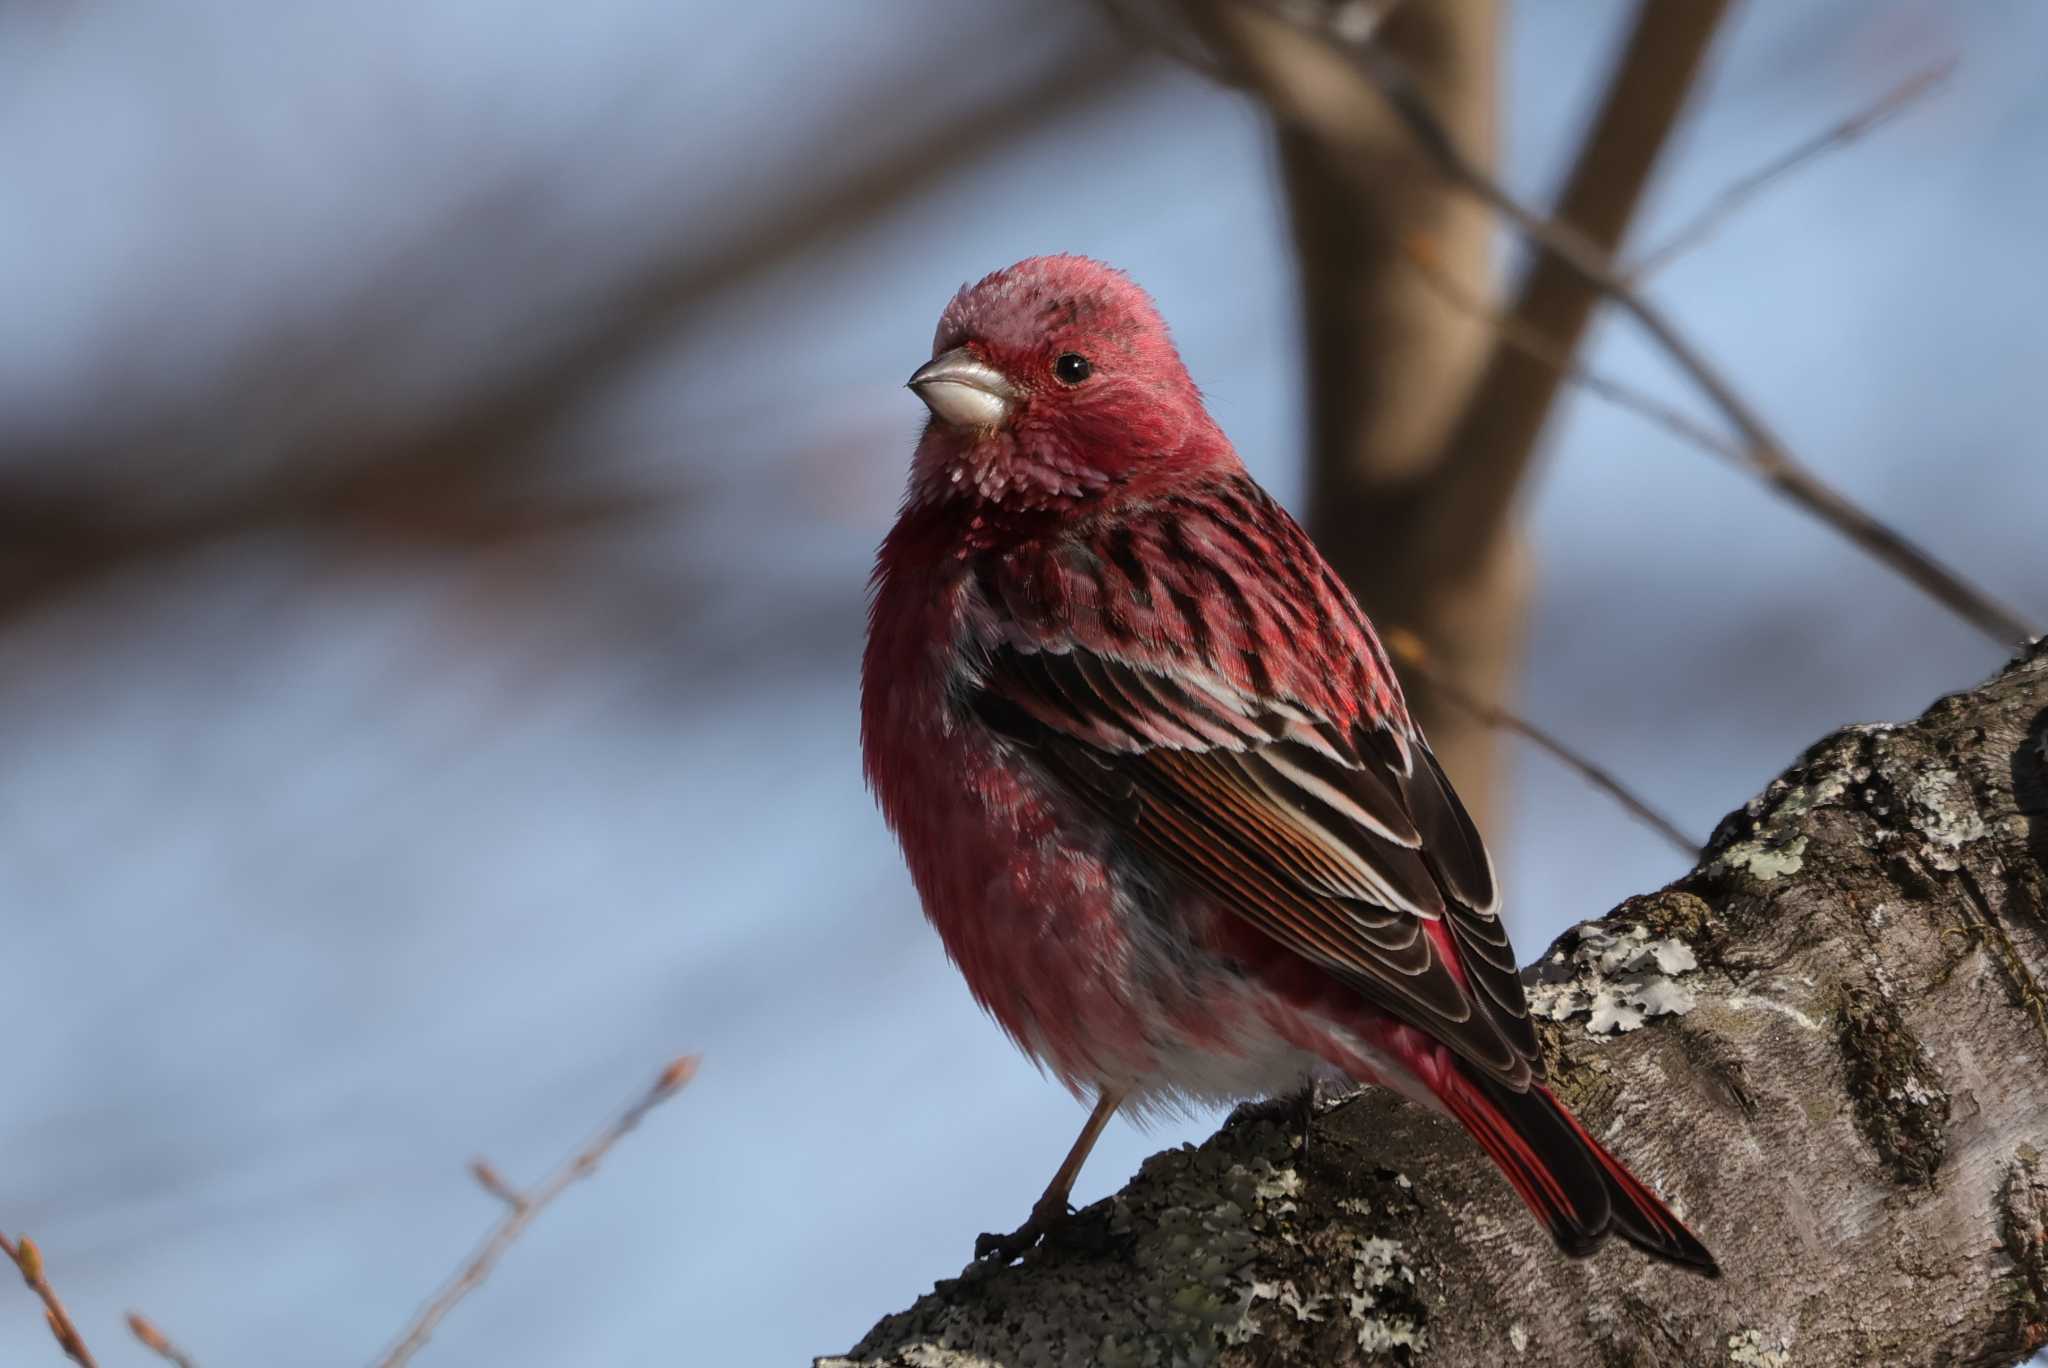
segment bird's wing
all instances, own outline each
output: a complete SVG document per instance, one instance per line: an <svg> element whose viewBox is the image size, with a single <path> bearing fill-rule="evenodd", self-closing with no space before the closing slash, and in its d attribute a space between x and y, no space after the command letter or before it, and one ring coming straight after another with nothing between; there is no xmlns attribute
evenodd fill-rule
<svg viewBox="0 0 2048 1368"><path fill-rule="evenodd" d="M1071 642L1055 650L1010 642L987 651L962 699L983 723L1026 750L1054 778L1118 825L1139 847L1294 952L1351 985L1383 1009L1430 1032L1487 1074L1518 1090L1542 1071L1512 950L1497 914L1493 873L1480 836L1426 744L1404 725L1337 722L1292 699L1255 694L1194 662L1141 661Z"/></svg>

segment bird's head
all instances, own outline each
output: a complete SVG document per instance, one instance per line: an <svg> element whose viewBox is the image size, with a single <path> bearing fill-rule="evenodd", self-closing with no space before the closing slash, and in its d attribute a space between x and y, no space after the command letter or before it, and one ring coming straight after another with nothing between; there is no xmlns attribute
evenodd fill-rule
<svg viewBox="0 0 2048 1368"><path fill-rule="evenodd" d="M959 290L937 327L932 358L907 383L932 412L913 470L913 496L922 499L962 499L1022 511L1061 508L1094 501L1116 491L1165 487L1195 468L1236 461L1209 418L1151 299L1122 273L1086 257L1032 257Z"/></svg>

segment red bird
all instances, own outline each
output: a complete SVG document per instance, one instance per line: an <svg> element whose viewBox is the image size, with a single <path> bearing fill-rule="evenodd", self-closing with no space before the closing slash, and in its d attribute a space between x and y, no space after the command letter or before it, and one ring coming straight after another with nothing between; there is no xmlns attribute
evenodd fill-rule
<svg viewBox="0 0 2048 1368"><path fill-rule="evenodd" d="M901 515L877 555L862 681L864 767L931 919L974 994L1019 1046L1096 1104L1083 1132L1022 1230L987 1244L1007 1259L1065 1217L1073 1179L1115 1111L1282 1095L1331 1070L1447 1112L1474 1137L1567 1255L1589 1255L1610 1230L1657 1257L1714 1274L1715 1261L1659 1197L1602 1147L1548 1090L1484 843L1413 721L1374 629L1303 531L1251 478L1206 409L1149 297L1120 273L1084 257L1030 258L958 292L939 322L931 359L908 382L932 413L914 457Z"/></svg>

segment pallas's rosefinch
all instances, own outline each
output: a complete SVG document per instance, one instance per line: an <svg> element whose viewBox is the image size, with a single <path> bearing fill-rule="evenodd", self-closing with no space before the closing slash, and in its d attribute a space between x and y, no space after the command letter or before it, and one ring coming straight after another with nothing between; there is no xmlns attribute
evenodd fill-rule
<svg viewBox="0 0 2048 1368"><path fill-rule="evenodd" d="M1566 1254L1588 1255L1610 1230L1657 1257L1714 1273L1714 1259L1657 1195L1607 1152L1549 1091L1483 842L1412 719L1372 626L1297 523L1253 481L1205 408L1148 296L1118 272L1081 257L1031 258L961 290L942 315L930 360L908 382L932 413L913 460L901 516L878 553L862 679L864 765L929 916L976 997L1018 1044L1096 1106L1079 1139L1021 1230L982 1246L1009 1258L1065 1217L1073 1180L1096 1136L1116 1110L1282 1095L1327 1072L1386 1087L1450 1115L1472 1135Z"/></svg>

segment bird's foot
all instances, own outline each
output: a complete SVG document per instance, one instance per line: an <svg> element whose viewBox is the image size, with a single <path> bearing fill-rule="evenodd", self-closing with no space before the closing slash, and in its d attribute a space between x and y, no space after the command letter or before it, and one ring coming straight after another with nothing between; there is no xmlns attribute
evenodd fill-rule
<svg viewBox="0 0 2048 1368"><path fill-rule="evenodd" d="M1271 1124L1294 1136L1295 1158L1305 1162L1309 1152L1311 1127L1317 1110L1317 1101L1313 1083L1304 1083L1300 1088L1288 1093L1239 1104L1228 1119L1231 1124Z"/></svg>
<svg viewBox="0 0 2048 1368"><path fill-rule="evenodd" d="M1355 1085L1319 1076L1291 1092L1254 1102L1240 1104L1230 1117L1231 1124L1268 1123L1280 1127L1293 1138L1293 1159L1298 1166L1305 1166L1311 1157L1314 1121L1321 1115L1337 1109L1357 1096L1362 1089Z"/></svg>
<svg viewBox="0 0 2048 1368"><path fill-rule="evenodd" d="M1356 1083L1319 1076L1308 1083L1294 1099L1300 1138L1297 1148L1297 1162L1305 1166L1310 1157L1314 1123L1318 1117L1337 1111L1358 1097L1366 1089Z"/></svg>
<svg viewBox="0 0 2048 1368"><path fill-rule="evenodd" d="M1002 1268L1037 1245L1066 1223L1073 1212L1063 1196L1048 1194L1035 1203L1027 1222L1008 1234L984 1233L976 1238L974 1259L981 1268Z"/></svg>

